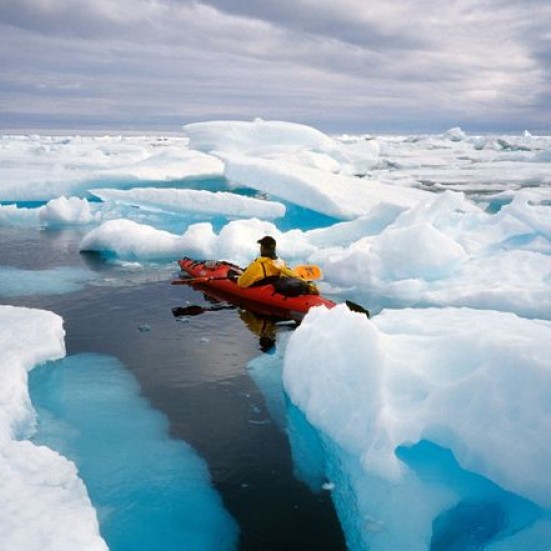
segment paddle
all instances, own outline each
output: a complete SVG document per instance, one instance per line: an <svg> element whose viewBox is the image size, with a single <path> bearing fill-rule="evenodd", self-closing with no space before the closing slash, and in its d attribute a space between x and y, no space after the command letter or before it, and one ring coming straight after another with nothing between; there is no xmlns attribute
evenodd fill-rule
<svg viewBox="0 0 551 551"><path fill-rule="evenodd" d="M211 281L218 281L229 280L230 278L226 276L222 277L206 276L200 276L202 277L188 278L183 278L171 281L171 285L183 285L188 284L203 283Z"/></svg>
<svg viewBox="0 0 551 551"><path fill-rule="evenodd" d="M199 315L203 313L213 311L217 311L229 309L235 309L238 307L234 305L223 305L213 305L208 307L204 307L197 305L192 305L184 307L176 307L172 308L173 317L194 316Z"/></svg>
<svg viewBox="0 0 551 551"><path fill-rule="evenodd" d="M323 273L320 267L316 265L300 265L293 268L293 271L301 278L308 281L311 281L319 279L323 277Z"/></svg>
<svg viewBox="0 0 551 551"><path fill-rule="evenodd" d="M349 300L345 300L345 303L347 307L348 307L350 311L361 313L366 315L368 319L370 318L370 314L368 310L360 305Z"/></svg>

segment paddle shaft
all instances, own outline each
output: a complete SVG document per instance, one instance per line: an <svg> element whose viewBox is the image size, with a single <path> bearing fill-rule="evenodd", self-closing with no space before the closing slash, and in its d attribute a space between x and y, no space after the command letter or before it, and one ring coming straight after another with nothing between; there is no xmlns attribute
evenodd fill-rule
<svg viewBox="0 0 551 551"><path fill-rule="evenodd" d="M184 279L173 280L171 283L173 285L181 285L199 283L203 283L211 281L218 281L229 280L232 279L226 276L222 277L208 276L199 277Z"/></svg>

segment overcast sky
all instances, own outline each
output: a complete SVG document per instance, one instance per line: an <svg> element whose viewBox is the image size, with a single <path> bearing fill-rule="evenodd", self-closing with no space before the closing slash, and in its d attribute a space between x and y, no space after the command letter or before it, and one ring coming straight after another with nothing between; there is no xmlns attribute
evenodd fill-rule
<svg viewBox="0 0 551 551"><path fill-rule="evenodd" d="M256 117L309 124L327 132L442 131L457 124L467 131L543 131L551 135L551 0L33 0L0 0L0 130L17 128L136 129L178 130L185 123L218 119L250 120Z"/></svg>

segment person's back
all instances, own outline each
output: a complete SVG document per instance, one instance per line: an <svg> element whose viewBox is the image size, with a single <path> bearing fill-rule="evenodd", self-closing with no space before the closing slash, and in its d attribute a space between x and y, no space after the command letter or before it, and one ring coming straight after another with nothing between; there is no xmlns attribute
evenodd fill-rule
<svg viewBox="0 0 551 551"><path fill-rule="evenodd" d="M249 265L237 279L238 286L245 288L263 281L268 281L282 277L293 277L297 278L298 276L293 270L286 266L285 262L278 258L276 252L276 242L274 238L270 236L266 236L257 241L260 245L260 256L253 261ZM317 293L317 288L311 283L312 288L309 292Z"/></svg>
<svg viewBox="0 0 551 551"><path fill-rule="evenodd" d="M293 271L286 267L285 263L279 259L274 259L264 256L260 256L249 265L237 280L237 284L241 287L248 287L263 280L268 280L271 278L277 278L282 276L295 276Z"/></svg>

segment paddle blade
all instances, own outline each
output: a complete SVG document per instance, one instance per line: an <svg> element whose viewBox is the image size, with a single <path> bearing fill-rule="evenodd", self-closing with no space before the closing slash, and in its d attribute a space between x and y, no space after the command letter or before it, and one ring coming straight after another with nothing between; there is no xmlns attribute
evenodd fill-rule
<svg viewBox="0 0 551 551"><path fill-rule="evenodd" d="M349 300L346 300L345 303L346 305L351 311L365 314L368 318L370 318L370 314L368 310L360 305Z"/></svg>
<svg viewBox="0 0 551 551"><path fill-rule="evenodd" d="M293 270L299 277L308 281L311 281L319 279L323 277L322 271L320 267L316 265L300 265L293 268Z"/></svg>
<svg viewBox="0 0 551 551"><path fill-rule="evenodd" d="M205 308L197 305L192 305L185 307L178 307L172 308L172 312L174 317L193 316L199 315L207 311Z"/></svg>

